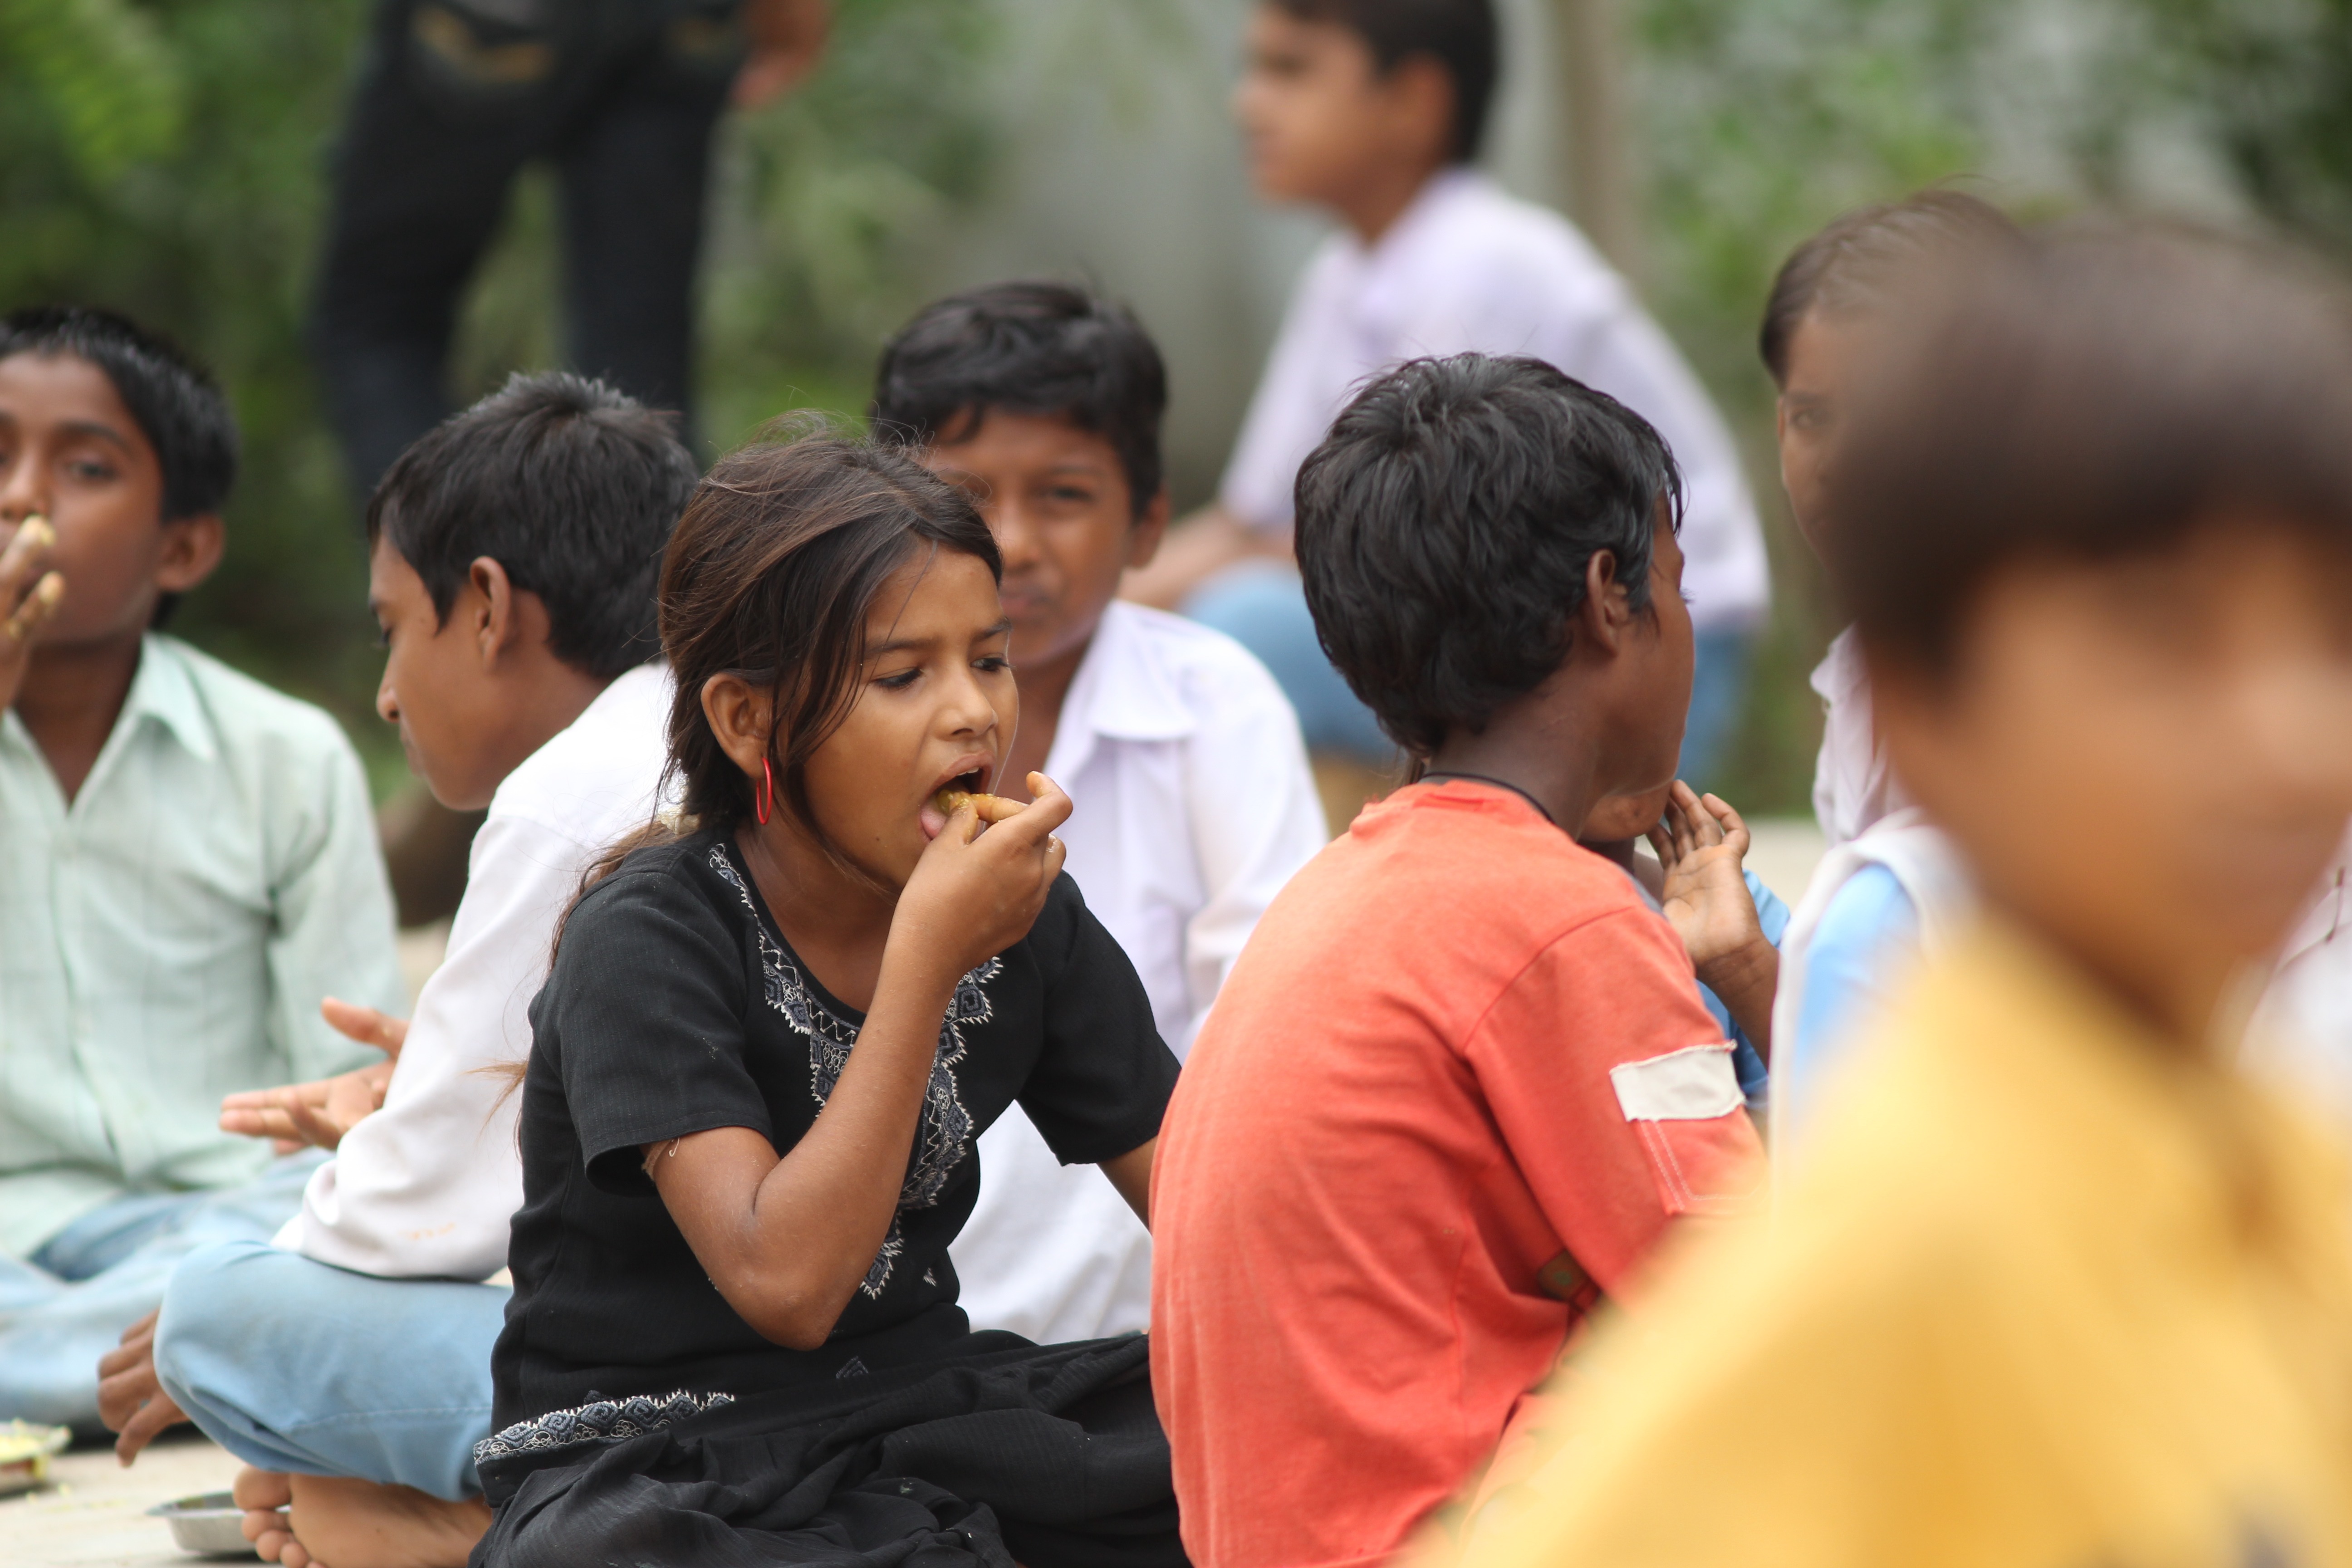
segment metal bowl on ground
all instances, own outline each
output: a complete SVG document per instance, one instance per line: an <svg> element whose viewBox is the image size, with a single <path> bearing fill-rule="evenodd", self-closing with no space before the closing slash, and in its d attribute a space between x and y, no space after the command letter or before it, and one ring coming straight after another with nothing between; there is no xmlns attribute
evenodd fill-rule
<svg viewBox="0 0 2352 1568"><path fill-rule="evenodd" d="M175 1543L184 1552L204 1556L253 1558L258 1555L241 1531L244 1510L236 1506L230 1492L223 1491L180 1498L148 1510L148 1515L163 1519L170 1524Z"/></svg>

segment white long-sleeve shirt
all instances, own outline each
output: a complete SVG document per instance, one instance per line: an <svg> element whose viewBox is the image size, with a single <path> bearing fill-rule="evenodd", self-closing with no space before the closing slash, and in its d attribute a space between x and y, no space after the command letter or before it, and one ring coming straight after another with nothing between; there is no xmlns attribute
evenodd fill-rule
<svg viewBox="0 0 2352 1568"><path fill-rule="evenodd" d="M1139 971L1162 1036L1181 1058L1265 906L1328 837L1295 715L1265 668L1230 638L1184 619L1118 601L1109 606L1071 685L1045 771L1071 795L1076 810L1060 833L1067 847L1066 871ZM974 1213L950 1250L973 1327L1011 1330L1045 1343L1144 1329L1150 1314L1150 1236L1097 1169L1061 1166L1016 1106L980 1139L982 1189Z"/></svg>
<svg viewBox="0 0 2352 1568"><path fill-rule="evenodd" d="M1684 586L1699 629L1740 629L1760 623L1769 607L1769 574L1760 527L1732 437L1707 394L1671 341L1585 237L1560 215L1513 197L1477 171L1453 168L1431 179L1403 215L1370 247L1344 230L1324 242L1297 282L1220 488L1223 505L1244 522L1272 531L1290 526L1296 473L1363 379L1409 358L1468 353L1532 355L1623 403L1656 427L1680 464L1685 482Z"/></svg>
<svg viewBox="0 0 2352 1568"><path fill-rule="evenodd" d="M670 685L665 668L646 665L618 677L573 722L531 754L501 783L470 851L467 888L453 921L445 961L425 984L382 1108L354 1126L309 1183L302 1209L277 1237L278 1246L347 1269L385 1277L482 1279L506 1266L509 1218L523 1198L515 1126L519 1100L489 1068L526 1060L532 1038L526 1010L547 973L556 921L577 891L583 874L608 845L651 820L665 758Z"/></svg>

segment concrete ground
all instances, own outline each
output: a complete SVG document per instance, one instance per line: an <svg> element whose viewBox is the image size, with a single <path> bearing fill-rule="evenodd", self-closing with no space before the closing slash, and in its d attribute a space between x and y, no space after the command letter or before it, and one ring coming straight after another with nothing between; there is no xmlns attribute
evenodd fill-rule
<svg viewBox="0 0 2352 1568"><path fill-rule="evenodd" d="M14 1568L163 1568L198 1562L176 1550L164 1521L145 1517L145 1509L183 1496L226 1489L238 1466L225 1451L188 1432L157 1442L127 1471L103 1448L79 1449L59 1457L49 1488L0 1502L0 1563ZM1751 822L1753 843L1748 865L1793 907L1824 851L1819 830L1810 818L1780 818ZM438 963L447 932L445 923L403 933L401 963L413 992Z"/></svg>
<svg viewBox="0 0 2352 1568"><path fill-rule="evenodd" d="M177 1568L201 1561L178 1551L164 1521L145 1517L146 1509L185 1496L227 1489L239 1465L231 1456L191 1433L164 1438L151 1446L129 1470L119 1466L110 1449L92 1447L69 1452L54 1462L49 1487L0 1502L0 1562L15 1568Z"/></svg>

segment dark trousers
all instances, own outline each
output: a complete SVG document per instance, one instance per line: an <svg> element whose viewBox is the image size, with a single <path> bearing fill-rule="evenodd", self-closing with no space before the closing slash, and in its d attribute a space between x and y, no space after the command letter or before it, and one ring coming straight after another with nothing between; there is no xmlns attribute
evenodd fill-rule
<svg viewBox="0 0 2352 1568"><path fill-rule="evenodd" d="M711 132L740 55L728 0L388 0L379 7L333 168L332 212L312 323L312 342L353 483L368 491L402 449L450 412L445 369L461 294L496 229L515 176L526 161L545 157L557 166L562 200L564 351L570 363L654 405L688 411L691 367L692 279L699 250Z"/></svg>

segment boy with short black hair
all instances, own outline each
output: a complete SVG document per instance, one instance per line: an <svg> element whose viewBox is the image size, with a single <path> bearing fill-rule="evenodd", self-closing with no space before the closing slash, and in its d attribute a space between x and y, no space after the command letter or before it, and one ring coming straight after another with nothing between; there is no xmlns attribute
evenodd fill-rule
<svg viewBox="0 0 2352 1568"><path fill-rule="evenodd" d="M970 290L928 306L884 350L873 405L877 432L919 445L926 464L970 491L999 542L1024 720L1003 777L1045 772L1078 803L1064 829L1068 870L1142 976L1161 1035L1181 1058L1267 901L1328 837L1293 713L1264 668L1228 638L1186 620L1115 599L1122 570L1147 563L1159 542L1170 506L1158 443L1166 382L1158 349L1130 312L1078 287L1022 280ZM1045 1343L1144 1329L1150 1317L1150 1237L1114 1190L1086 1170L1062 1167L1016 1106L981 1137L985 1176L976 1208L950 1251L974 1327L1011 1330Z"/></svg>
<svg viewBox="0 0 2352 1568"><path fill-rule="evenodd" d="M1624 406L1536 361L1467 355L1408 363L1362 391L1306 464L1298 486L1298 553L1318 628L1352 688L1417 763L1418 780L1367 810L1274 900L1203 1029L1164 1122L1155 1178L1154 1389L1171 1441L1188 1553L1204 1568L1362 1563L1382 1560L1527 1421L1529 1395L1600 1297L1622 1293L1677 1215L1711 1212L1758 1189L1762 1168L1727 1042L1701 1004L1685 947L1623 870L1574 841L1611 802L1671 787L1693 660L1675 531L1679 476L1658 434ZM1760 1027L1774 965L1718 811L1688 798L1716 824L1706 847L1739 939L1709 954L1705 976L1745 1024Z"/></svg>
<svg viewBox="0 0 2352 1568"><path fill-rule="evenodd" d="M1133 596L1190 613L1235 636L1265 660L1300 710L1310 746L1384 763L1393 754L1385 736L1321 653L1291 568L1292 489L1301 462L1363 379L1410 357L1468 352L1532 355L1617 398L1651 422L1670 444L1685 475L1687 576L1698 654L1683 773L1704 783L1741 706L1748 644L1769 607L1769 574L1759 524L1729 432L1682 355L1586 237L1559 215L1510 195L1475 166L1503 48L1493 0L1260 0L1250 20L1245 68L1233 103L1247 140L1254 184L1265 200L1311 205L1341 221L1299 277L1223 479L1217 503L1175 531L1160 562L1130 581Z"/></svg>
<svg viewBox="0 0 2352 1568"><path fill-rule="evenodd" d="M174 604L218 564L238 447L233 413L214 379L171 342L109 311L40 307L0 317L0 1416L97 1427L97 1358L158 1300L173 1261L205 1240L266 1237L294 1209L308 1166L219 1132L213 1113L223 1092L269 1078L340 1071L362 1055L316 1016L324 994L399 1006L392 911L364 778L349 742L329 715L251 680L159 630Z"/></svg>
<svg viewBox="0 0 2352 1568"><path fill-rule="evenodd" d="M503 1268L521 1185L512 1100L492 1069L521 1060L530 1041L526 1008L545 975L556 921L596 857L654 816L669 697L655 627L655 586L664 545L698 477L667 416L575 374L521 376L415 443L389 470L370 505L371 605L388 642L378 710L399 727L412 763L445 805L488 809L446 952L408 1024L361 1007L334 1010L337 1025L394 1058L342 1079L230 1097L221 1124L256 1137L303 1138L334 1149L274 1247L247 1242L194 1254L173 1279L157 1328L109 1360L111 1415L126 1458L182 1411L251 1467L236 1488L267 1557L302 1552L329 1563L383 1560L385 1541L403 1542L406 1561L462 1563L486 1522L471 1447L490 1434L489 1355L510 1292L481 1282Z"/></svg>
<svg viewBox="0 0 2352 1568"><path fill-rule="evenodd" d="M2352 1562L2352 1268L2340 1152L2236 1065L2249 976L2268 964L2352 817L2352 294L2263 253L2168 232L2047 237L1932 315L1840 453L1832 566L1859 627L1877 722L1899 774L1961 851L1983 910L1865 1031L1772 1215L1665 1284L1643 1325L1583 1363L1562 1448L1471 1543L1475 1564L2332 1563Z"/></svg>

